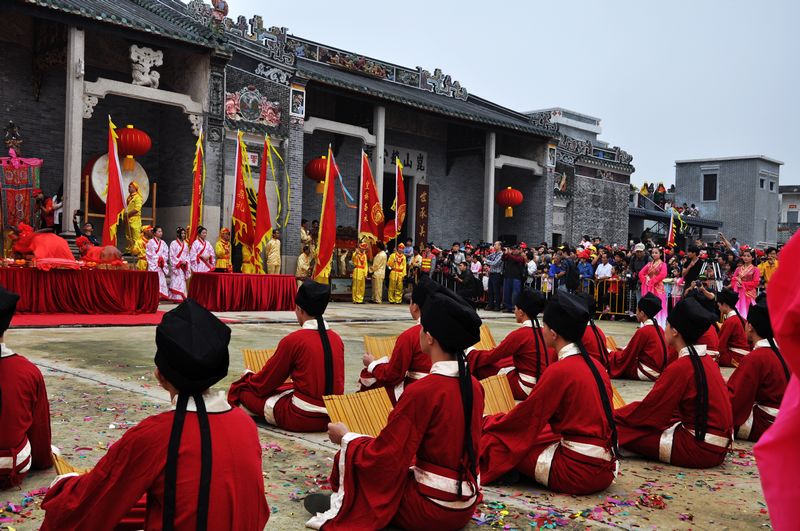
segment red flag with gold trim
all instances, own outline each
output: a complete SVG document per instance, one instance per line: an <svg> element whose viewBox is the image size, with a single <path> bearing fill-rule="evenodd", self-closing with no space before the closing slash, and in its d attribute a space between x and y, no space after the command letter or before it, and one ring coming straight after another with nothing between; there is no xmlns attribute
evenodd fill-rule
<svg viewBox="0 0 800 531"><path fill-rule="evenodd" d="M323 186L323 194L322 211L320 217L319 230L317 242L317 254L313 277L316 281L321 276L327 276L322 274L331 263L336 237L336 218L335 195L336 176L334 168L335 163L330 145L329 147L326 168L325 178Z"/></svg>
<svg viewBox="0 0 800 531"><path fill-rule="evenodd" d="M358 236L359 240L366 239L373 243L382 240L384 227L384 216L381 204L379 200L377 190L366 153L362 151L361 178L361 189L359 209L359 217Z"/></svg>
<svg viewBox="0 0 800 531"><path fill-rule="evenodd" d="M384 227L384 234L383 239L385 243L398 237L401 231L405 219L406 209L406 202L404 180L402 172L403 166L398 157L396 160L396 197L391 209L395 211L395 216L394 220L387 222Z"/></svg>
<svg viewBox="0 0 800 531"><path fill-rule="evenodd" d="M187 235L189 246L193 243L196 238L197 227L202 225L202 216L204 192L205 172L205 167L204 154L202 145L203 139L203 132L201 131L196 146L196 153L193 166L193 175L192 198L190 214L190 220L187 229Z"/></svg>
<svg viewBox="0 0 800 531"><path fill-rule="evenodd" d="M271 236L272 232L270 213L265 190L267 178L267 167L269 163L270 147L266 136L265 135L261 164L258 189L255 226L254 246L260 257L260 252Z"/></svg>
<svg viewBox="0 0 800 531"><path fill-rule="evenodd" d="M103 246L116 246L117 240L117 231L120 220L126 209L126 191L123 183L120 163L118 153L116 127L108 116L108 175L106 205L102 241Z"/></svg>
<svg viewBox="0 0 800 531"><path fill-rule="evenodd" d="M255 228L253 216L248 197L248 193L252 194L252 187L251 170L246 146L242 140L243 132L239 131L237 135L237 147L235 163L236 175L234 206L232 216L235 241L243 245L252 246L254 241L254 232Z"/></svg>

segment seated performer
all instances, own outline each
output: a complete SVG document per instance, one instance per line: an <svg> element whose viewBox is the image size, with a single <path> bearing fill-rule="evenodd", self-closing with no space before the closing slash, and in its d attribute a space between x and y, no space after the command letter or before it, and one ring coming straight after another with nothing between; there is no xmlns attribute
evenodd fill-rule
<svg viewBox="0 0 800 531"><path fill-rule="evenodd" d="M429 374L431 366L430 357L422 352L419 339L421 326L420 321L421 311L428 297L433 293L439 290L439 285L428 278L423 278L414 288L409 306L409 312L411 316L417 323L400 334L396 341L390 358L381 358L376 360L371 354L365 353L362 359L365 367L361 373L359 381L361 391L385 386L393 403L397 402L407 386Z"/></svg>
<svg viewBox="0 0 800 531"><path fill-rule="evenodd" d="M432 360L431 374L410 387L403 395L390 415L386 426L376 438L350 432L343 423L329 424L328 433L331 441L342 446L335 458L331 479L333 496L314 494L307 497L303 505L315 516L306 523L307 527L329 531L359 529L381 529L389 526L402 529L430 529L453 530L466 527L482 497L476 471L481 419L484 403L481 384L470 375L463 350L479 340L481 320L468 303L451 292L440 292L429 296L422 311L420 337L421 348Z"/></svg>
<svg viewBox="0 0 800 531"><path fill-rule="evenodd" d="M737 367L745 356L751 351L745 332L745 321L738 312L736 308L739 299L739 295L729 288L724 288L717 296L717 303L724 320L719 333L719 353L718 364L723 367Z"/></svg>
<svg viewBox="0 0 800 531"><path fill-rule="evenodd" d="M596 324L594 320L596 313L596 302L593 296L589 293L583 293L579 296L584 300L589 312L589 320L582 338L582 343L591 357L597 360L607 369L609 365L609 354L607 346L606 338L603 332Z"/></svg>
<svg viewBox="0 0 800 531"><path fill-rule="evenodd" d="M232 406L242 405L253 415L263 417L268 423L293 432L320 432L326 429L329 419L322 397L326 395L344 394L344 345L339 335L330 330L323 317L330 295L329 287L307 279L300 287L296 296L296 316L301 329L286 336L280 341L274 354L258 373L248 371L230 386L227 398ZM291 383L285 383L288 377L292 378Z"/></svg>
<svg viewBox="0 0 800 531"><path fill-rule="evenodd" d="M696 342L695 345L706 346L706 354L716 361L719 356L719 332L717 327L716 302L706 298L701 295L686 295L686 299L693 298L708 312L713 320L709 326ZM667 346L668 350L668 365L678 359L678 350L668 342Z"/></svg>
<svg viewBox="0 0 800 531"><path fill-rule="evenodd" d="M730 377L727 384L731 399L736 438L757 442L761 436L775 421L790 377L789 368L774 339L766 302L762 297L749 309L746 328L748 338L754 343L754 348L742 361Z"/></svg>
<svg viewBox="0 0 800 531"><path fill-rule="evenodd" d="M546 347L537 316L544 307L545 300L541 292L525 289L518 296L515 306L515 318L520 327L507 335L493 350L477 350L471 347L467 351L470 369L477 378L481 379L497 374L506 374L510 384L514 398L519 401L527 398L545 369L556 360L555 351Z"/></svg>
<svg viewBox="0 0 800 531"><path fill-rule="evenodd" d="M222 396L212 394L208 388L226 376L228 370L230 329L209 312L190 299L164 316L156 331L155 377L172 398L174 409L149 417L123 434L91 471L83 475L69 474L55 478L42 504L46 512L41 530L97 530L114 528L146 494L146 508L143 521L137 526L126 517L124 523L134 529L263 529L270 515L264 493L261 448L256 428L243 412L230 407Z"/></svg>
<svg viewBox="0 0 800 531"><path fill-rule="evenodd" d="M148 267L146 252L147 244L153 236L153 227L149 225L142 227L142 233L141 235L133 247L132 254L137 257L136 269L142 271L146 271Z"/></svg>
<svg viewBox="0 0 800 531"><path fill-rule="evenodd" d="M663 331L654 318L661 310L662 303L660 299L651 293L647 293L638 301L636 317L640 325L625 348L611 352L609 360L609 373L611 378L622 378L646 381L655 381L665 369L668 357L668 353Z"/></svg>
<svg viewBox="0 0 800 531"><path fill-rule="evenodd" d="M169 291L169 296L171 300L180 302L186 299L187 295L187 282L191 274L190 263L190 250L185 241L186 237L186 230L182 227L178 227L176 231L176 240L170 243L169 248L169 258L171 267L171 271Z"/></svg>
<svg viewBox="0 0 800 531"><path fill-rule="evenodd" d="M558 361L547 368L528 397L508 413L488 416L484 420L480 462L481 478L485 484L494 482L504 475L514 476L521 473L553 491L571 494L590 494L607 488L616 476L617 464L613 450L616 440L611 401L611 383L602 365L588 354L581 341L589 316L585 302L581 297L560 290L545 309L542 330L546 345L558 352Z"/></svg>
<svg viewBox="0 0 800 531"><path fill-rule="evenodd" d="M85 236L79 236L75 241L77 247L81 255L81 259L85 262L92 262L98 264L122 263L122 254L115 246L93 246Z"/></svg>
<svg viewBox="0 0 800 531"><path fill-rule="evenodd" d="M165 300L169 300L169 292L167 288L166 277L168 270L168 266L169 254L167 244L162 241L163 231L161 226L156 225L153 230L153 236L147 244L146 249L146 254L148 265L148 271L153 271L158 273L159 281L159 291L160 299Z"/></svg>
<svg viewBox="0 0 800 531"><path fill-rule="evenodd" d="M220 231L219 238L215 245L215 255L216 259L215 268L215 272L232 272L231 249L230 239L231 235L230 229L223 227Z"/></svg>
<svg viewBox="0 0 800 531"><path fill-rule="evenodd" d="M17 354L6 345L4 336L11 323L19 296L0 288L0 490L18 486L30 469L48 469L52 464L50 455L51 447L50 414L44 378L38 368L24 357Z"/></svg>
<svg viewBox="0 0 800 531"><path fill-rule="evenodd" d="M207 229L202 226L198 226L197 231L197 237L192 244L190 251L190 264L192 272L210 272L215 270L215 251L207 240Z"/></svg>
<svg viewBox="0 0 800 531"><path fill-rule="evenodd" d="M679 359L668 366L657 380L648 395L640 402L633 402L615 411L619 434L619 444L627 451L681 467L707 468L719 465L724 461L730 443L733 428L730 398L718 366L706 353L705 347L696 343L715 317L702 307L696 299L688 298L679 302L669 315L665 338L679 353Z"/></svg>

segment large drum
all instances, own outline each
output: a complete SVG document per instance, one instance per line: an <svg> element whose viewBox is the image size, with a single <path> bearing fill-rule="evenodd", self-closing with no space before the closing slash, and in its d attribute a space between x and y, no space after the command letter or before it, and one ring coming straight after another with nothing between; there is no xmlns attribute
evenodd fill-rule
<svg viewBox="0 0 800 531"><path fill-rule="evenodd" d="M83 177L82 182L82 188L86 180L86 176L89 175L91 186L89 196L90 210L96 212L101 210L106 201L108 180L108 153L91 158L84 168L82 173ZM146 172L139 162L135 161L133 171L122 171L122 176L125 189L125 199L128 194L127 188L130 182L135 181L139 187L139 191L145 203L149 196L149 180Z"/></svg>

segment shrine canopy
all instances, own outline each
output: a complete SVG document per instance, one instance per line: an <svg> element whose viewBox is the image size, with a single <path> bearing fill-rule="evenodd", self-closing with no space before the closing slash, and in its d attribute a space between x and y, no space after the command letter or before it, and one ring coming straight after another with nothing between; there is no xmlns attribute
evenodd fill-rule
<svg viewBox="0 0 800 531"><path fill-rule="evenodd" d="M43 163L43 159L18 157L12 148L8 157L0 157L0 165L2 169L2 180L0 180L0 211L2 215L2 224L3 228L16 227L20 222L31 224L34 207L34 200L33 191L40 187L40 170Z"/></svg>

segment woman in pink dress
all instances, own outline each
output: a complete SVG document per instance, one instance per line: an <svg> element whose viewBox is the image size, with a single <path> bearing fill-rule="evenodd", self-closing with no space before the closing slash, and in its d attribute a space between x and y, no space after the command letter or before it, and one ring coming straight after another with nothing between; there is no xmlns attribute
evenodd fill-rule
<svg viewBox="0 0 800 531"><path fill-rule="evenodd" d="M198 226L197 233L197 237L192 244L190 255L190 264L192 272L212 272L215 268L215 250L213 246L207 242L207 229L202 226Z"/></svg>
<svg viewBox="0 0 800 531"><path fill-rule="evenodd" d="M639 275L639 279L641 286L641 295L643 296L651 292L661 300L662 308L655 318L660 326L665 327L668 312L667 307L666 294L663 282L667 275L667 265L662 259L661 249L657 248L653 248L651 252L652 261L640 270Z"/></svg>
<svg viewBox="0 0 800 531"><path fill-rule="evenodd" d="M178 227L176 233L176 239L169 245L169 257L172 268L170 280L169 294L169 298L174 301L181 302L187 298L187 283L191 274L190 263L190 249L188 245L185 241L186 235L186 231L183 227Z"/></svg>
<svg viewBox="0 0 800 531"><path fill-rule="evenodd" d="M731 283L731 288L739 294L739 300L735 306L741 316L746 319L749 307L754 304L760 280L760 274L759 270L753 263L753 251L749 248L741 251L741 256L743 264L736 269L733 275Z"/></svg>

